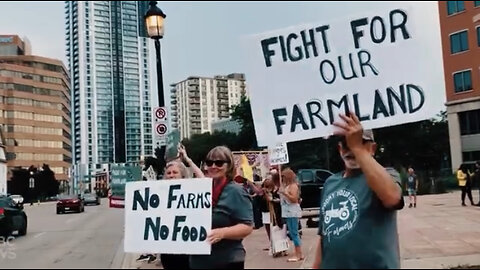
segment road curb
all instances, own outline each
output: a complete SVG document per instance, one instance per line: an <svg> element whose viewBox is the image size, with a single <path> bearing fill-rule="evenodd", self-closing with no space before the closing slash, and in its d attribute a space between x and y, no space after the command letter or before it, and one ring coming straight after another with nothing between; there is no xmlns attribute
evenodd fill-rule
<svg viewBox="0 0 480 270"><path fill-rule="evenodd" d="M117 269L121 268L124 269L123 265L126 257L126 253L123 250L124 243L124 239L122 238L115 254L112 261L110 269Z"/></svg>

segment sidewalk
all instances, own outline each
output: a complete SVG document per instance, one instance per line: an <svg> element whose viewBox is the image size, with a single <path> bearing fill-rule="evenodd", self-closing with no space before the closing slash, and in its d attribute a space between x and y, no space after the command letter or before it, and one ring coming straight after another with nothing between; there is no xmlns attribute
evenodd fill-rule
<svg viewBox="0 0 480 270"><path fill-rule="evenodd" d="M408 209L408 197L405 198L406 207L398 213L398 223L400 242L402 265L403 269L420 268L434 268L439 269L453 267L461 265L480 265L480 207L468 206L463 208L460 203L460 191L446 194L418 196L417 208ZM247 251L246 268L261 268L265 269L286 268L310 268L314 260L317 237L317 228L307 228L303 226L302 246L305 257L304 262L290 263L286 262L287 257L274 258L262 249L268 245L264 228L257 229L243 241ZM135 261L139 254L126 254L121 268L158 269L157 262L149 263ZM474 190L474 203L478 202L478 190ZM302 220L304 225L306 220Z"/></svg>

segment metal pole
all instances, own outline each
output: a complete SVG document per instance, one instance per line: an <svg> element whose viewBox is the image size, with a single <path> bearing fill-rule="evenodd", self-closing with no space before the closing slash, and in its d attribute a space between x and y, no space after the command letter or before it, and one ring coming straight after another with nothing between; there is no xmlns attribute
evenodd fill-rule
<svg viewBox="0 0 480 270"><path fill-rule="evenodd" d="M326 157L327 169L330 170L330 163L329 152L329 148L328 139L325 139L325 151Z"/></svg>
<svg viewBox="0 0 480 270"><path fill-rule="evenodd" d="M158 106L160 107L164 107L165 105L164 97L163 78L161 63L161 53L160 42L159 38L155 38L156 57L157 67L157 71L158 101Z"/></svg>
<svg viewBox="0 0 480 270"><path fill-rule="evenodd" d="M158 96L158 106L161 107L165 107L164 93L163 82L163 78L161 62L161 55L160 38L158 37L154 39L155 41L156 54L157 70L157 76ZM160 146L161 153L165 153L166 147L166 145L161 145L163 146ZM164 168L160 168L161 172L159 173L163 173Z"/></svg>

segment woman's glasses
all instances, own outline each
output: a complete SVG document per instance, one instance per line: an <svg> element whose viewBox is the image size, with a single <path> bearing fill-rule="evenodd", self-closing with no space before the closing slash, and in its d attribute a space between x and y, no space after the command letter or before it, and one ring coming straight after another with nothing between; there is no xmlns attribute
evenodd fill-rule
<svg viewBox="0 0 480 270"><path fill-rule="evenodd" d="M209 167L213 166L214 163L217 167L222 167L225 163L229 163L228 161L222 160L205 160L205 164Z"/></svg>

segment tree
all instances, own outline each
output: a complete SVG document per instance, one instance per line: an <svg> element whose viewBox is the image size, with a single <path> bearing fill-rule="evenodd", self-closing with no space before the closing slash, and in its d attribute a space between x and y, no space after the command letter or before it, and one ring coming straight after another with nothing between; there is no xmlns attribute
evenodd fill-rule
<svg viewBox="0 0 480 270"><path fill-rule="evenodd" d="M260 150L257 144L255 129L252 114L250 102L246 97L242 97L240 103L237 105L232 107L232 111L231 115L232 119L237 121L241 124L242 128L238 136L238 140L235 146L235 150Z"/></svg>
<svg viewBox="0 0 480 270"><path fill-rule="evenodd" d="M55 173L51 170L47 164L43 164L41 171L32 165L28 169L17 168L12 171L12 177L10 181L8 181L9 186L8 187L9 193L22 195L27 201L42 199L46 197L57 195L59 191L59 187L60 183L55 179ZM32 190L30 187L30 178L34 178L34 187Z"/></svg>
<svg viewBox="0 0 480 270"><path fill-rule="evenodd" d="M216 132L212 134L208 133L198 134L193 135L190 139L184 139L182 142L189 156L195 164L200 164L205 158L205 157L212 148L223 145L228 147L233 150L237 150L238 139L237 135L224 131Z"/></svg>

